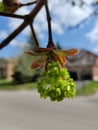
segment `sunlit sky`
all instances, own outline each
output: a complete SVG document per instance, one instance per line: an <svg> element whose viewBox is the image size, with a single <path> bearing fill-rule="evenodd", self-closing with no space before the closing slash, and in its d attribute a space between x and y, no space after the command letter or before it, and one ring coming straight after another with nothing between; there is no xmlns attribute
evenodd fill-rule
<svg viewBox="0 0 98 130"><path fill-rule="evenodd" d="M76 25L82 21L90 16L94 10L93 9L91 5L90 4L95 1L93 0L86 0L84 1L88 3L86 5L80 8L78 5L74 6L72 6L64 0L49 0L49 6L51 14L52 19L52 23L53 35L54 43L60 43L63 49L70 49L75 48L88 50L95 53L96 54L98 54L98 16L93 16L84 22L79 25L81 26L76 27ZM10 44L1 50L0 51L0 57L11 58L9 57L14 57L18 55L22 52L24 51L24 47L28 46L28 39L30 35L30 28L28 27L18 35L15 39L10 42ZM46 47L47 43L47 27L46 16L44 8L42 8L42 9L35 19L34 25L37 35L38 38L42 47ZM8 18L0 16L0 42L4 40L15 28L17 28L22 21L21 21L17 19ZM20 9L15 13L19 14L28 14L28 13L32 8L32 6L28 7L24 7ZM31 0L19 0L22 2L29 2L33 0ZM77 2L78 4L78 0L76 0Z"/></svg>

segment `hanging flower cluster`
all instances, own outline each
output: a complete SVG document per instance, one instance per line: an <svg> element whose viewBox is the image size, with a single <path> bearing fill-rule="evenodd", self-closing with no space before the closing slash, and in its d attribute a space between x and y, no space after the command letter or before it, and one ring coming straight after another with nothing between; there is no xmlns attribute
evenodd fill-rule
<svg viewBox="0 0 98 130"><path fill-rule="evenodd" d="M75 83L74 83L72 78L70 78L70 76L67 70L68 69L63 68L59 68L59 63L57 62L52 62L48 64L48 69L47 71L43 71L41 74L41 76L39 80L38 81L37 86L38 92L39 92L41 97L45 99L45 98L50 97L51 101L61 101L65 98L72 98L74 97L76 92Z"/></svg>
<svg viewBox="0 0 98 130"><path fill-rule="evenodd" d="M45 69L42 73L41 72L40 78L37 83L37 89L40 94L41 98L45 98L50 97L51 101L61 101L65 98L73 98L75 95L76 91L75 87L75 83L74 83L72 78L70 77L69 73L65 67L66 60L65 56L70 56L74 55L78 53L78 51L77 49L65 50L58 50L50 48L38 48L37 50L33 51L29 51L25 52L26 54L34 56L38 56L39 58L35 61L32 63L31 68L33 69L37 69L44 65Z"/></svg>

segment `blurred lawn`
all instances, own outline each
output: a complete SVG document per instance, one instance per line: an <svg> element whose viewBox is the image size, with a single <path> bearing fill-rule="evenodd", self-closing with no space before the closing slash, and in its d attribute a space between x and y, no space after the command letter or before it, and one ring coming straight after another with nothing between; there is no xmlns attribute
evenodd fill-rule
<svg viewBox="0 0 98 130"><path fill-rule="evenodd" d="M13 82L5 80L0 80L0 90L31 90L35 88L36 87L36 83L32 83L18 84L14 84Z"/></svg>
<svg viewBox="0 0 98 130"><path fill-rule="evenodd" d="M13 82L5 80L0 80L0 90L31 90L35 88L36 88L36 83L32 83L18 84L14 84ZM94 94L98 89L98 82L92 81L89 83L77 90L76 94L79 95L85 95L86 96Z"/></svg>
<svg viewBox="0 0 98 130"><path fill-rule="evenodd" d="M94 94L97 90L98 92L98 82L94 81L91 81L91 82L87 84L81 88L77 90L77 95L86 95L86 96Z"/></svg>

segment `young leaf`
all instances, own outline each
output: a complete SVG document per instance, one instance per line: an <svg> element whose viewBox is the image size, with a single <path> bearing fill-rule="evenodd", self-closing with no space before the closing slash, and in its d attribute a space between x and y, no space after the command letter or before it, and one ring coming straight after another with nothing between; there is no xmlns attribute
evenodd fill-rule
<svg viewBox="0 0 98 130"><path fill-rule="evenodd" d="M66 63L66 58L64 56L60 56L54 53L53 54L53 55L57 62L58 61L63 68Z"/></svg>
<svg viewBox="0 0 98 130"><path fill-rule="evenodd" d="M40 53L33 51L29 50L24 52L25 53L32 56L36 56L47 55L48 52L38 52Z"/></svg>
<svg viewBox="0 0 98 130"><path fill-rule="evenodd" d="M43 64L46 60L48 58L46 56L42 56L40 57L32 63L31 68L34 69L39 69Z"/></svg>
<svg viewBox="0 0 98 130"><path fill-rule="evenodd" d="M0 12L8 12L7 8L6 8L2 2L0 2Z"/></svg>
<svg viewBox="0 0 98 130"><path fill-rule="evenodd" d="M71 49L69 50L53 50L54 53L59 55L62 56L70 56L74 55L78 53L78 49Z"/></svg>

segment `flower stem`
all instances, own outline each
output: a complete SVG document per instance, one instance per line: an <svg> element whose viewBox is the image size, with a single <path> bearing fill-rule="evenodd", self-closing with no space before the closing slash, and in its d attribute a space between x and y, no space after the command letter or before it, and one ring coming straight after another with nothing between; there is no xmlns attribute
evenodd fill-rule
<svg viewBox="0 0 98 130"><path fill-rule="evenodd" d="M53 43L52 32L51 22L51 18L50 14L47 0L45 2L45 6L47 18L48 28L48 44Z"/></svg>

